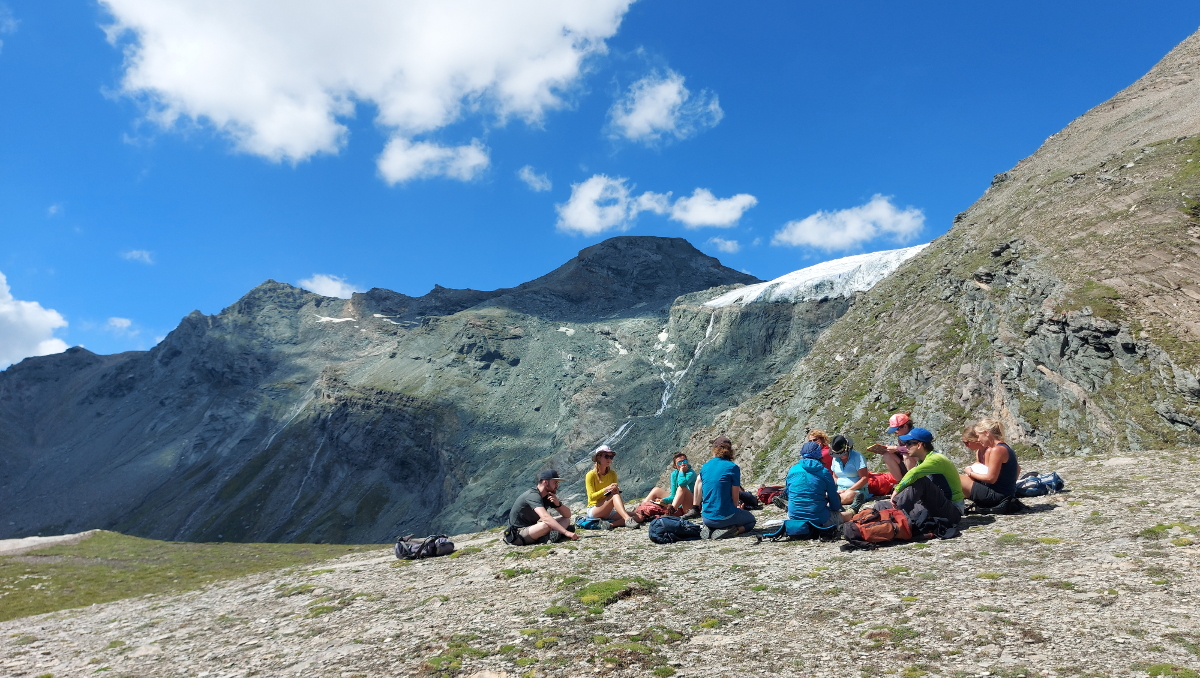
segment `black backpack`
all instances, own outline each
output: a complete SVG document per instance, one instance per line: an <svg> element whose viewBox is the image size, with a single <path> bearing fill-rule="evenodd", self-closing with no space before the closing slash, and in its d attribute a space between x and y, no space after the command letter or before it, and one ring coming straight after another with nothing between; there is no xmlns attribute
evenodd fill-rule
<svg viewBox="0 0 1200 678"><path fill-rule="evenodd" d="M398 538L394 548L395 555L398 559L411 560L447 555L455 551L455 545L444 535L433 535L423 538L414 538L413 534Z"/></svg>
<svg viewBox="0 0 1200 678"><path fill-rule="evenodd" d="M670 516L662 516L651 520L648 529L648 536L651 541L660 544L670 544L679 541L699 539L701 531L700 526L678 517Z"/></svg>

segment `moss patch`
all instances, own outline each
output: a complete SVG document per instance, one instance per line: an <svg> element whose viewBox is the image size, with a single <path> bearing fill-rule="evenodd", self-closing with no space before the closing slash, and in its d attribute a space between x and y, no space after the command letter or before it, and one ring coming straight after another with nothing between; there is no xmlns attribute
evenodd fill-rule
<svg viewBox="0 0 1200 678"><path fill-rule="evenodd" d="M51 547L16 557L0 557L0 589L7 592L0 607L0 621L150 594L194 590L213 582L286 567L310 564L348 554L379 550L384 547L375 545L283 544L230 543L206 544L150 540L109 532L101 532L77 544Z"/></svg>

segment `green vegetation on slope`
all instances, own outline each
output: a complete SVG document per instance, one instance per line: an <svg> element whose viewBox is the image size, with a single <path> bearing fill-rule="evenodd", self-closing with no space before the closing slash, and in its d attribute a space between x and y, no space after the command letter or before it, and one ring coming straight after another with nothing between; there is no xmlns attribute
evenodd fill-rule
<svg viewBox="0 0 1200 678"><path fill-rule="evenodd" d="M127 536L112 532L101 532L77 544L51 547L18 556L0 557L0 621L149 594L193 590L213 582L259 572L314 563L352 553L382 549L377 545L362 545L166 542Z"/></svg>

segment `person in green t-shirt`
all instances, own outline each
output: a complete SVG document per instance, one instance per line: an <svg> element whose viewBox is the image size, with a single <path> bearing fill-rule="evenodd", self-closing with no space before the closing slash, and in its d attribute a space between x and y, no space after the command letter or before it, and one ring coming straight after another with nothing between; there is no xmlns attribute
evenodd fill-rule
<svg viewBox="0 0 1200 678"><path fill-rule="evenodd" d="M934 451L932 432L921 428L913 428L910 432L899 437L899 441L907 446L909 458L918 463L909 469L893 490L892 505L909 513L917 504L923 505L931 517L943 517L955 526L961 518L964 504L964 498L957 469L950 459Z"/></svg>

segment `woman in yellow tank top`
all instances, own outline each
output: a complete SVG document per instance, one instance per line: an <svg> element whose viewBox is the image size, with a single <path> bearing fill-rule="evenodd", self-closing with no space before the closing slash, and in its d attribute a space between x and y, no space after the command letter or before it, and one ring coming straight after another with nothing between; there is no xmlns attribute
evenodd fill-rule
<svg viewBox="0 0 1200 678"><path fill-rule="evenodd" d="M594 468L585 475L585 486L588 498L587 517L602 520L601 525L606 529L625 526L640 527L641 523L637 522L626 510L618 483L616 473L611 467L615 454L608 446L602 445L593 454Z"/></svg>

